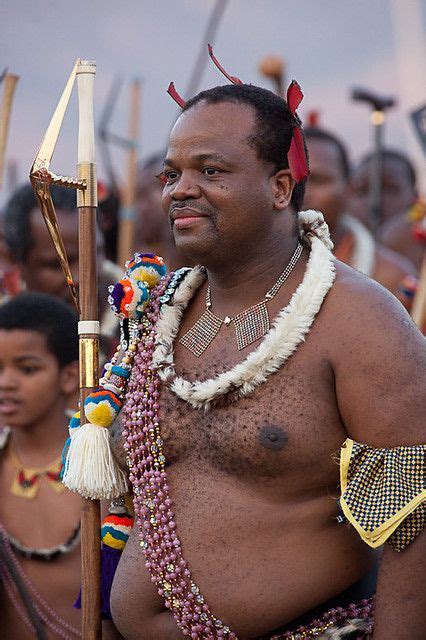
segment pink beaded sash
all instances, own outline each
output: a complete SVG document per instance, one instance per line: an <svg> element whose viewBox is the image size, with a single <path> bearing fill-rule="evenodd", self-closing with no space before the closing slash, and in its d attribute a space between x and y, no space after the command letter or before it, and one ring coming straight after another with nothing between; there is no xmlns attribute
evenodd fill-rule
<svg viewBox="0 0 426 640"><path fill-rule="evenodd" d="M352 637L354 632L359 631L360 635L355 636L360 640L368 640L373 630L374 596L367 599L363 599L357 603L352 603L345 607L335 607L325 612L317 618L306 624L302 625L291 631L277 632L262 639L265 640L298 640L314 638L328 638L331 640L335 637L341 639Z"/></svg>
<svg viewBox="0 0 426 640"><path fill-rule="evenodd" d="M176 529L176 525L165 466L166 460L163 452L159 418L160 379L152 364L156 333L155 328L160 312L160 298L168 288L170 276L152 290L150 301L139 327L140 339L127 391L124 409L124 425L123 434L134 497L135 518L139 529L140 545L145 556L145 564L166 606L170 610L183 634L192 638L210 640L218 638L236 639L235 633L212 613L197 585L192 579Z"/></svg>

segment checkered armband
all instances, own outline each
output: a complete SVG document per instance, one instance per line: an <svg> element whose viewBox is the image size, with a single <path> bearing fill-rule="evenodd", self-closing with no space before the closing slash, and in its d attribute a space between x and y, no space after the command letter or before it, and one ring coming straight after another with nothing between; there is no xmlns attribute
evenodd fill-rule
<svg viewBox="0 0 426 640"><path fill-rule="evenodd" d="M393 448L384 448L378 449L347 439L342 446L340 460L341 497L340 504L346 518L355 528L363 540L371 547L378 547L386 541L399 552L411 543L423 529L426 516L425 456L426 452L426 445L404 446Z"/></svg>

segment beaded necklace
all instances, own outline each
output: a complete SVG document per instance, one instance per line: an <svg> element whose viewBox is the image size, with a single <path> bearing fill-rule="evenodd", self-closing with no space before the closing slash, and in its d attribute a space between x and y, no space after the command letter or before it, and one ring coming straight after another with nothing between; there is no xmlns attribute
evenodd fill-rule
<svg viewBox="0 0 426 640"><path fill-rule="evenodd" d="M140 327L141 335L128 388L124 410L124 425L123 434L130 476L134 491L134 504L136 520L139 530L140 545L146 558L145 564L166 606L172 612L178 627L188 636L201 639L220 638L236 639L236 634L211 612L199 588L193 580L187 563L183 556L181 544L177 532L167 480L158 413L160 379L152 364L156 333L155 326L159 316L161 302L157 298L163 294L161 290L153 293ZM167 287L167 281L163 286L164 291Z"/></svg>

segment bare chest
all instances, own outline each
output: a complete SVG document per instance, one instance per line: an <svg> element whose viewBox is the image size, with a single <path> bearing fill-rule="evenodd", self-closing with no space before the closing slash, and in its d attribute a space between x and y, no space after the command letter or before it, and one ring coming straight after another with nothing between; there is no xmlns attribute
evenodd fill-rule
<svg viewBox="0 0 426 640"><path fill-rule="evenodd" d="M299 472L308 465L321 465L321 458L327 459L325 465L329 468L329 452L338 450L345 436L337 408L331 371L325 359L314 348L304 344L293 356L246 397L237 397L231 393L221 398L208 411L194 409L186 402L177 397L165 384L162 389L160 414L166 459L171 464L189 459L200 464L210 465L232 475L276 478ZM208 359L196 362L177 346L177 370L183 376L192 380L205 380L219 374L232 364L233 359L222 342L222 353L218 342L217 350Z"/></svg>

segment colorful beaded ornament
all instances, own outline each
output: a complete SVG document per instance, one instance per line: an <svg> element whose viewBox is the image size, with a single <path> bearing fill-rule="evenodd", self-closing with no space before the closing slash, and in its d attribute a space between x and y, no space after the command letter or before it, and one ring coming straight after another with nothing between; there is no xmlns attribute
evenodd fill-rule
<svg viewBox="0 0 426 640"><path fill-rule="evenodd" d="M135 253L133 259L127 262L125 275L119 282L109 287L110 294L108 300L114 312L121 321L121 338L120 343L111 361L106 365L104 375L99 382L101 386L87 397L84 403L84 412L88 422L81 426L79 413L73 416L69 425L69 439L67 443L63 482L71 490L79 492L83 496L94 499L105 499L114 498L126 492L127 482L125 475L114 459L109 444L109 429L121 409L139 338L139 322L149 302L151 294L159 285L163 294L171 279L166 279L166 267L162 258L151 254L143 254ZM175 282L180 278L174 274ZM124 354L119 362L120 353Z"/></svg>

